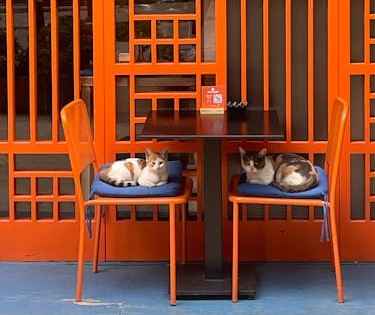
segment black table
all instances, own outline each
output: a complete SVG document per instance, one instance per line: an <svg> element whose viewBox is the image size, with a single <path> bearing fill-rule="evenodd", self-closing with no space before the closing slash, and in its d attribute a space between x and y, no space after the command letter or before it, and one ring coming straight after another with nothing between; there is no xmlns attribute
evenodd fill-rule
<svg viewBox="0 0 375 315"><path fill-rule="evenodd" d="M228 140L242 139L251 140L278 140L283 138L284 134L279 122L278 116L275 111L245 110L232 109L224 114L201 114L196 111L170 111L166 110L150 112L145 123L141 137L145 139L155 139L194 140L201 139L204 143L204 175L205 255L204 265L190 264L179 266L177 276L177 298L226 298L231 296L231 273L229 268L223 264L222 243L222 215L221 156L221 140ZM242 268L239 284L239 297L244 298L255 298L255 272L250 268Z"/></svg>

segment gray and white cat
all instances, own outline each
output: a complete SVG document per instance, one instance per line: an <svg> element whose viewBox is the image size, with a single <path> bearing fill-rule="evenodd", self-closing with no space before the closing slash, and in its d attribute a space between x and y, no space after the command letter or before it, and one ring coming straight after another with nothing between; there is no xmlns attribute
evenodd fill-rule
<svg viewBox="0 0 375 315"><path fill-rule="evenodd" d="M272 157L267 155L267 151L265 148L258 152L254 153L247 153L242 147L238 147L241 155L241 165L243 169L246 173L246 178L249 183L268 185L272 183L274 179L275 170L274 169L274 163Z"/></svg>
<svg viewBox="0 0 375 315"><path fill-rule="evenodd" d="M125 186L134 186L138 185L150 187L159 186L167 183L168 179L167 163L168 159L168 154L166 150L159 153L156 153L146 148L146 160L138 158L130 158L123 160L113 162L108 168L102 169L99 173L99 178L103 181L114 186L124 187Z"/></svg>
<svg viewBox="0 0 375 315"><path fill-rule="evenodd" d="M301 192L312 188L319 183L319 176L313 164L308 160L296 154L281 154L276 157L275 162L270 155L267 155L267 151L265 148L256 153L246 153L245 149L239 148L239 149L241 156L241 165L246 173L247 182L251 183L268 185L272 183L273 185L286 192Z"/></svg>

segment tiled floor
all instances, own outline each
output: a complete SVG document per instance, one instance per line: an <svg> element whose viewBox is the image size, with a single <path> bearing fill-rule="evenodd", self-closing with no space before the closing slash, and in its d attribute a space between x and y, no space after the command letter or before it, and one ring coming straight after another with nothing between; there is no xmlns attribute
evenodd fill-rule
<svg viewBox="0 0 375 315"><path fill-rule="evenodd" d="M375 314L375 264L345 264L344 269L347 302L342 305L336 303L336 294L334 282L334 275L327 264L266 263L257 265L258 289L258 296L256 300L242 300L237 304L233 304L228 300L196 301L178 301L177 306L171 307L168 303L168 269L166 264L107 264L99 274L92 274L88 266L86 275L85 298L89 299L85 305L77 305L73 303L75 279L75 265L66 263L0 263L0 315L14 315L95 314L112 315L153 314L198 315L243 314L288 315L339 314L356 315Z"/></svg>

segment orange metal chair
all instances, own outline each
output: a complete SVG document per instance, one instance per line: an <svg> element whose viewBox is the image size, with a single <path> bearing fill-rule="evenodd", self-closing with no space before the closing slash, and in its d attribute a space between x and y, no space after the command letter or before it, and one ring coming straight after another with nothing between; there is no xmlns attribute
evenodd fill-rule
<svg viewBox="0 0 375 315"><path fill-rule="evenodd" d="M329 183L328 201L330 221L329 219L332 236L333 262L335 270L338 301L344 303L344 291L341 268L339 250L336 220L336 196L335 196L338 178L339 167L342 150L343 136L348 114L348 104L340 98L336 98L332 111L332 115L326 155L325 171L327 172ZM228 199L233 203L233 247L232 270L232 302L238 302L238 265L239 263L238 254L239 213L239 204L245 204L285 205L306 206L313 206L320 207L324 206L325 201L320 199L295 199L273 198L250 196L236 194L240 176L236 176L232 179L231 192Z"/></svg>
<svg viewBox="0 0 375 315"><path fill-rule="evenodd" d="M96 218L94 243L93 267L93 271L97 272L99 246L101 218L101 210L100 206L127 205L161 205L165 204L169 205L169 222L170 244L170 304L176 305L176 239L175 235L176 215L176 206L179 205L183 212L185 210L185 206L190 196L192 187L192 183L190 179L184 179L184 186L182 194L174 197L120 198L111 198L95 197L95 199L85 201L82 192L81 180L80 178L81 174L89 165L93 165L95 172L99 171L99 166L96 157L86 105L82 100L78 99L65 106L61 111L61 117L65 135L68 145L70 159L75 186L75 190L79 211L79 246L76 289L76 301L82 301L84 262L85 232L85 208L88 206L96 206ZM185 230L183 226L182 244L183 242L183 256L182 260L184 261L185 237ZM184 221L185 216L183 213L182 217Z"/></svg>

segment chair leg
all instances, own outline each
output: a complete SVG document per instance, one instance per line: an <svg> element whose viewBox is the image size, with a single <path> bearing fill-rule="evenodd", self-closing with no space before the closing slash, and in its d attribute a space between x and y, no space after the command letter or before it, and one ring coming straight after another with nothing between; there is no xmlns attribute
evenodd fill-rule
<svg viewBox="0 0 375 315"><path fill-rule="evenodd" d="M181 206L182 224L182 238L181 242L182 242L181 246L182 250L182 264L185 264L186 262L186 204L182 204Z"/></svg>
<svg viewBox="0 0 375 315"><path fill-rule="evenodd" d="M329 245L330 246L332 246L330 249L330 268L331 272L335 272L335 263L333 251L333 244L332 237L331 238ZM332 219L332 215L331 215L328 213L329 218L327 219L331 220ZM337 234L339 233L337 229ZM329 224L330 225L331 225L330 221Z"/></svg>
<svg viewBox="0 0 375 315"><path fill-rule="evenodd" d="M97 206L95 210L96 214L95 232L94 241L94 251L92 267L93 268L93 272L96 273L98 272L98 260L100 244L100 236L102 213L102 208L99 206Z"/></svg>
<svg viewBox="0 0 375 315"><path fill-rule="evenodd" d="M169 205L169 211L170 241L170 304L172 305L176 305L176 250L175 229L175 203L174 205L173 203Z"/></svg>
<svg viewBox="0 0 375 315"><path fill-rule="evenodd" d="M335 272L335 264L333 252L332 247L330 250L330 266L331 272ZM330 245L333 246L333 243L331 239Z"/></svg>
<svg viewBox="0 0 375 315"><path fill-rule="evenodd" d="M233 205L233 247L232 268L232 302L235 303L238 301L238 248L238 237L239 231L238 233L239 219L239 207L238 203L234 202Z"/></svg>
<svg viewBox="0 0 375 315"><path fill-rule="evenodd" d="M337 230L336 219L336 215L334 206L330 206L330 221L332 236L332 246L334 261L335 270L336 278L337 294L339 303L343 303L344 301L344 291L342 275L342 271L341 267L339 250L338 239Z"/></svg>
<svg viewBox="0 0 375 315"><path fill-rule="evenodd" d="M79 227L79 244L78 259L77 272L76 293L76 302L81 302L82 300L83 283L84 273L84 257L85 235L85 222L84 211L85 210L81 211Z"/></svg>

